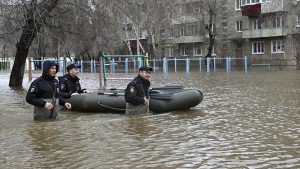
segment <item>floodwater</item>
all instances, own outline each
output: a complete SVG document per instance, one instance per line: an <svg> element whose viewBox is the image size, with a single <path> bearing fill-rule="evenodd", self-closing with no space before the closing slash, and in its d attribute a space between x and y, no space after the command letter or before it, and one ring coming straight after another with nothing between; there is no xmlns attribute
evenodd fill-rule
<svg viewBox="0 0 300 169"><path fill-rule="evenodd" d="M23 88L19 89L8 88L9 72L0 72L1 101L0 106L0 149L0 168L68 168L73 169L102 168L206 168L248 168L252 169L265 168L300 168L300 71L292 69L281 70L277 69L257 69L255 70L226 72L222 70L215 72L168 73L170 74L152 73L152 87L160 87L166 85L183 85L189 88L199 88L204 94L204 99L201 104L189 110L155 115L127 116L115 114L105 114L77 113L65 111L60 112L60 120L53 122L34 122L32 114L33 107L24 101L27 90L30 84L25 75ZM98 74L82 73L80 75L82 86L95 91L99 86ZM123 81L108 82L108 87L124 88L127 82Z"/></svg>

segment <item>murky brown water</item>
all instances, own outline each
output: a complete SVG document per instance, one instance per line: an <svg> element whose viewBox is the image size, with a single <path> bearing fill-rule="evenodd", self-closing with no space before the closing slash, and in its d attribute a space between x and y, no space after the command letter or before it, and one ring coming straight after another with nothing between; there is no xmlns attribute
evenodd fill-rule
<svg viewBox="0 0 300 169"><path fill-rule="evenodd" d="M300 71L294 70L249 70L248 72L240 71L233 71L229 73L222 71L212 72L175 73L165 75L161 73L152 73L152 86L157 87L168 85L183 85L187 87L199 88L204 94L204 99L202 103L191 110L155 115L134 116L130 117L113 114L94 114L61 112L62 119L55 122L32 122L32 107L24 101L25 95L30 83L24 80L24 89L12 89L8 87L9 73L0 72L1 101L0 106L0 144L1 148L0 157L0 168L119 168L249 168L300 168ZM98 85L98 74L91 74L80 74L82 86L96 89ZM127 82L109 82L110 87L124 88Z"/></svg>

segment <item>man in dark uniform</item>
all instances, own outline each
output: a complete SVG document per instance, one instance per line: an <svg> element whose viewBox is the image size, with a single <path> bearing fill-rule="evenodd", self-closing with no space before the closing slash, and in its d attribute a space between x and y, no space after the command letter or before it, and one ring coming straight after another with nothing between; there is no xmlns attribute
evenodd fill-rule
<svg viewBox="0 0 300 169"><path fill-rule="evenodd" d="M152 68L147 66L143 66L139 68L139 73L137 77L127 85L127 87L125 91L126 109L126 115L148 113L149 111L149 94L150 82L149 80L151 76Z"/></svg>
<svg viewBox="0 0 300 169"><path fill-rule="evenodd" d="M35 106L34 108L33 117L34 115L34 120L40 120L57 119L58 115L59 108L58 104L59 104L66 107L67 109L71 109L71 104L66 102L60 97L59 96L59 90L58 81L55 77L58 69L58 65L54 62L50 61L45 61L43 65L43 71L42 76L34 80L31 84L26 96L26 101L30 104Z"/></svg>
<svg viewBox="0 0 300 169"><path fill-rule="evenodd" d="M67 74L61 77L59 77L60 95L62 97L65 99L67 99L71 97L72 96L77 95L80 93L90 93L85 89L81 89L81 84L80 86L78 75L80 66L79 66L76 64L69 64L71 65L67 66Z"/></svg>

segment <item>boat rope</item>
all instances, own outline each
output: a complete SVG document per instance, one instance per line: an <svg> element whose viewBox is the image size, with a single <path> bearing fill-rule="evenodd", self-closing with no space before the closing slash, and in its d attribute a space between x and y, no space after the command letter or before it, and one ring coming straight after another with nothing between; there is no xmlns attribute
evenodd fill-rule
<svg viewBox="0 0 300 169"><path fill-rule="evenodd" d="M121 109L112 107L102 104L101 103L101 102L96 103L100 106L114 110L126 111L125 110L127 109Z"/></svg>

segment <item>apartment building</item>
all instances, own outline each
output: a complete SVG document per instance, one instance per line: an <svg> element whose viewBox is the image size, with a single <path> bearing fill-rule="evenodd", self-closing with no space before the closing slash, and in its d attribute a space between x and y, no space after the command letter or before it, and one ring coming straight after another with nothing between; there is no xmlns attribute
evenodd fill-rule
<svg viewBox="0 0 300 169"><path fill-rule="evenodd" d="M218 10L218 15L213 24L216 33L215 42L213 48L213 54L217 57L223 57L230 56L239 58L247 55L250 63L266 63L274 65L299 65L299 61L297 62L300 58L300 0L222 0ZM161 31L160 39L161 55L168 57L205 57L209 43L207 41L207 36L204 30L207 25L207 20L199 19L200 17L193 14L189 15L188 11L196 0L178 5L181 8L180 11L184 11L181 19L177 17L172 20L171 29Z"/></svg>

